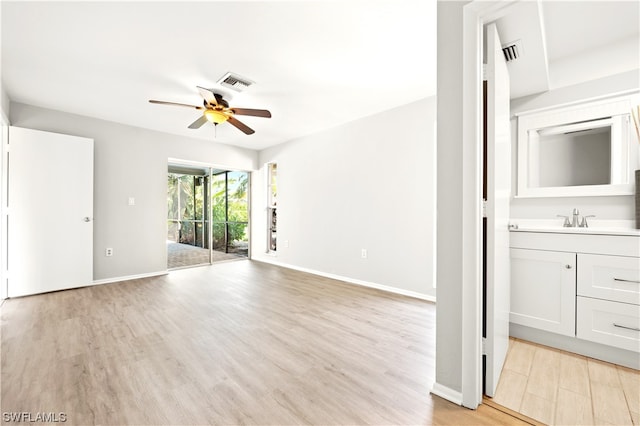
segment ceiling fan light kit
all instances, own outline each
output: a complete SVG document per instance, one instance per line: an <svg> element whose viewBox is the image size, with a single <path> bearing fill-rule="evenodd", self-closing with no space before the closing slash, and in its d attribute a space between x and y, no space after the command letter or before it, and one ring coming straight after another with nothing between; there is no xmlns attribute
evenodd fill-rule
<svg viewBox="0 0 640 426"><path fill-rule="evenodd" d="M153 100L149 100L150 103L188 107L203 111L202 116L197 119L188 127L192 129L197 129L208 122L216 125L228 122L243 132L248 135L256 132L234 117L234 115L243 115L270 118L271 114L268 110L241 108L231 108L226 100L223 99L222 95L215 93L212 90L197 86L197 88L204 100L203 106L198 106L172 102Z"/></svg>
<svg viewBox="0 0 640 426"><path fill-rule="evenodd" d="M220 111L213 109L207 109L204 111L204 115L208 121L215 124L215 125L220 124L228 120L229 118L226 114L221 111Z"/></svg>

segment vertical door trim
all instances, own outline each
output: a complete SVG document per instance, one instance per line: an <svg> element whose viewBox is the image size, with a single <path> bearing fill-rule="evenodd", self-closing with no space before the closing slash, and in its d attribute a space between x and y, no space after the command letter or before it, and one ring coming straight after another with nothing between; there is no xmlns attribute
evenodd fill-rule
<svg viewBox="0 0 640 426"><path fill-rule="evenodd" d="M9 142L9 121L3 111L1 115L0 131L2 132L0 153L1 151L0 168L1 175L0 180L1 184L0 197L0 277L0 301L8 298L8 233L8 210L7 212L8 190Z"/></svg>
<svg viewBox="0 0 640 426"><path fill-rule="evenodd" d="M507 9L519 1L489 2L482 0L475 0L463 7L463 68L462 72L463 100L463 117L461 125L463 129L463 139L462 144L463 158L462 185L463 189L462 236L462 337L462 406L474 409L482 402L482 349L481 345L482 305L482 286L481 279L482 257L481 238L482 226L481 214L482 208L482 81L483 25L506 15Z"/></svg>

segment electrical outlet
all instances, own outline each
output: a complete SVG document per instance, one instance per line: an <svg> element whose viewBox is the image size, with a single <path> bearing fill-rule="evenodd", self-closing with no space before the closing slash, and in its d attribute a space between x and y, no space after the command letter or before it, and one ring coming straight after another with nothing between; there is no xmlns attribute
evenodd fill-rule
<svg viewBox="0 0 640 426"><path fill-rule="evenodd" d="M106 248L105 251L105 256L109 257L113 256L113 248Z"/></svg>
<svg viewBox="0 0 640 426"><path fill-rule="evenodd" d="M368 254L367 251L367 249L361 249L361 258L366 259Z"/></svg>

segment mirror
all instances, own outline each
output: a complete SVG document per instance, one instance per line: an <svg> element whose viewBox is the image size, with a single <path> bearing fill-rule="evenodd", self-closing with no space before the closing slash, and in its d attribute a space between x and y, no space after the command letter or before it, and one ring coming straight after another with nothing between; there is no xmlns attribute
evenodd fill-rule
<svg viewBox="0 0 640 426"><path fill-rule="evenodd" d="M518 116L518 190L517 197L529 197L629 195L634 193L632 172L638 167L638 148L630 132L630 118L631 104L629 98L601 103L583 104L570 108L557 109Z"/></svg>
<svg viewBox="0 0 640 426"><path fill-rule="evenodd" d="M607 126L592 126L594 127L582 130L554 132L555 128L530 131L530 150L536 152L537 161L530 163L530 187L556 187L590 185L602 185L611 184L611 128ZM568 167L544 167L553 162L570 165ZM571 167L578 163L581 167ZM534 155L530 154L530 161Z"/></svg>

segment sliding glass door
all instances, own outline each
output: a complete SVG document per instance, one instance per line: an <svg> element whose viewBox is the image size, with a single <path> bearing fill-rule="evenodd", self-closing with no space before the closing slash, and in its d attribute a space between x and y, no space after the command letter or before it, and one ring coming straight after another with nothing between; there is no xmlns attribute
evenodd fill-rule
<svg viewBox="0 0 640 426"><path fill-rule="evenodd" d="M168 171L167 188L168 216L167 221L167 268L172 269L210 264L217 261L247 258L249 253L249 173L208 168L200 168L171 164Z"/></svg>

